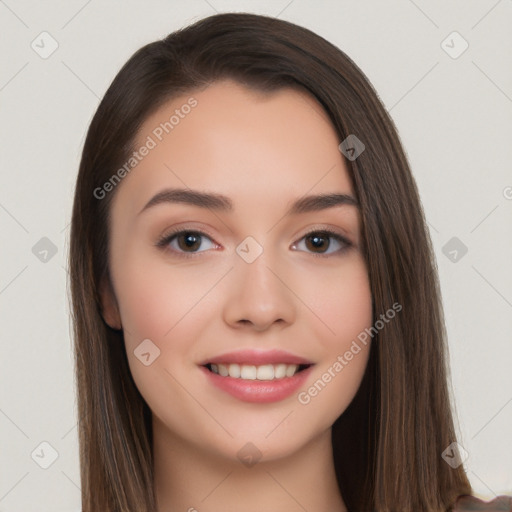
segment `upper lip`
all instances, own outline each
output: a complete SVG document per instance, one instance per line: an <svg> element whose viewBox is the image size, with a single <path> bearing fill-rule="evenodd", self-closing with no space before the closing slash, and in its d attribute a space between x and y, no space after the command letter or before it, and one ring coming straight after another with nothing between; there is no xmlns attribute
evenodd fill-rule
<svg viewBox="0 0 512 512"><path fill-rule="evenodd" d="M311 365L313 362L286 351L274 349L274 350L264 350L244 349L225 353L205 360L199 364L203 366L207 364L234 364L232 363L250 365L279 364L281 363L286 364Z"/></svg>

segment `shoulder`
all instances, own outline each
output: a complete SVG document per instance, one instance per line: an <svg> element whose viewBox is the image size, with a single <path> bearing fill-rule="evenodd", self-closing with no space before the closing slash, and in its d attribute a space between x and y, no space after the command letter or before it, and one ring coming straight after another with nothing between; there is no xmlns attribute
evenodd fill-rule
<svg viewBox="0 0 512 512"><path fill-rule="evenodd" d="M512 512L512 496L505 495L501 495L489 501L484 501L471 495L460 495L457 500L453 512Z"/></svg>

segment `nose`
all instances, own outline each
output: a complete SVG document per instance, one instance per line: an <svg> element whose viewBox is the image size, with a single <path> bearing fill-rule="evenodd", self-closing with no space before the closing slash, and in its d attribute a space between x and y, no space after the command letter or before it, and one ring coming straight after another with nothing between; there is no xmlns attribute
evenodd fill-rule
<svg viewBox="0 0 512 512"><path fill-rule="evenodd" d="M282 265L278 265L275 258L270 258L270 251L265 251L251 263L245 261L237 255L235 261L234 269L230 273L230 277L225 294L223 313L224 321L232 327L239 329L249 329L255 331L264 331L270 328L275 324L279 324L282 328L293 323L296 317L297 300L293 292L293 284L289 282L291 278L290 272L285 272Z"/></svg>

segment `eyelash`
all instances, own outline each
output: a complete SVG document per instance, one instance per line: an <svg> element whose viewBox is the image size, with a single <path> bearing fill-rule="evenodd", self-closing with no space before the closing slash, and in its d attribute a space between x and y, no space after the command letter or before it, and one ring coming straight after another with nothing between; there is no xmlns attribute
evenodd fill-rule
<svg viewBox="0 0 512 512"><path fill-rule="evenodd" d="M185 233L203 236L208 238L213 242L212 237L208 234L199 230L177 228L171 232L167 233L160 238L155 245L159 248L163 250L172 252L176 254L180 257L188 258L195 257L206 251L198 251L189 253L167 248L168 244L177 236ZM341 255L351 248L353 244L346 238L337 232L327 228L311 230L299 239L299 242L310 235L315 234L327 235L335 239L345 246L333 253L327 254L316 253L310 252L313 256L326 258L338 255Z"/></svg>

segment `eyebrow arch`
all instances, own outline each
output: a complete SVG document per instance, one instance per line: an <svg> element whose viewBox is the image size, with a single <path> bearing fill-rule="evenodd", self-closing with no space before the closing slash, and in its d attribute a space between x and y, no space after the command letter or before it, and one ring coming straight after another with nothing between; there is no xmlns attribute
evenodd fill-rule
<svg viewBox="0 0 512 512"><path fill-rule="evenodd" d="M190 189L182 189L172 188L163 190L152 197L139 213L139 215L146 210L159 204L168 203L181 203L214 210L217 211L233 211L233 203L227 196L215 193L208 193ZM331 194L324 194L304 196L295 201L291 206L285 215L294 215L323 210L338 206L346 205L350 205L358 207L358 202L352 195L348 194L333 193Z"/></svg>

